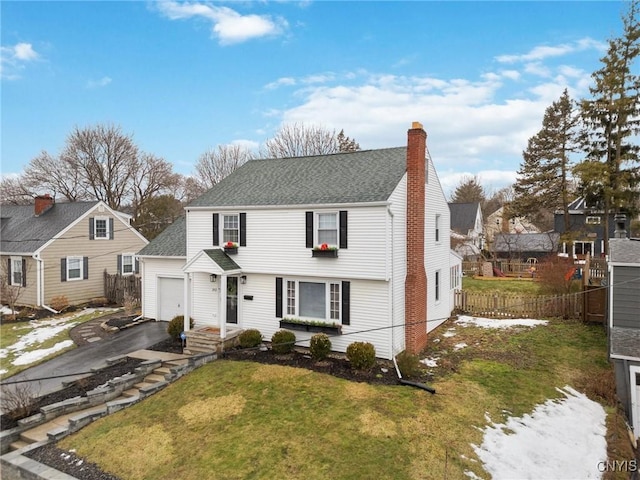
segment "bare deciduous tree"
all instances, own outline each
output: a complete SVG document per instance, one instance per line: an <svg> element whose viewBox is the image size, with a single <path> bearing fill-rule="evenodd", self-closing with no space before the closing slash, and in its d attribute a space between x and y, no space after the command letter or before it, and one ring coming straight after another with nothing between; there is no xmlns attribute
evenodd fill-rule
<svg viewBox="0 0 640 480"><path fill-rule="evenodd" d="M85 189L81 185L81 176L77 164L67 161L62 156L54 157L44 150L38 156L32 159L26 168L24 178L26 186L36 194L42 194L49 193L56 197L61 196L70 201L76 201L88 199Z"/></svg>
<svg viewBox="0 0 640 480"><path fill-rule="evenodd" d="M138 149L130 135L123 134L120 127L99 124L93 127L82 128L76 127L68 137L66 147L62 155L63 160L75 166L78 170L81 183L93 198L104 201L112 208L119 209L130 187L138 165Z"/></svg>
<svg viewBox="0 0 640 480"><path fill-rule="evenodd" d="M131 179L132 199L132 210L134 218L137 218L147 202L156 196L174 192L179 185L181 180L181 176L173 172L173 167L169 162L152 154L142 153L137 160L137 167Z"/></svg>
<svg viewBox="0 0 640 480"><path fill-rule="evenodd" d="M306 125L302 123L284 124L274 137L266 141L261 156L268 158L280 158L330 154L345 151L354 151L360 148L357 142L345 136L343 130L338 134L333 130L329 130L320 126L312 125Z"/></svg>
<svg viewBox="0 0 640 480"><path fill-rule="evenodd" d="M26 205L31 204L35 195L26 185L25 178L21 176L19 177L5 177L0 180L0 204L7 205Z"/></svg>
<svg viewBox="0 0 640 480"><path fill-rule="evenodd" d="M220 145L216 148L212 148L208 150L200 156L195 168L197 176L197 180L201 182L205 190L220 182L224 178L252 158L251 152L245 147L238 145L230 144L232 145Z"/></svg>

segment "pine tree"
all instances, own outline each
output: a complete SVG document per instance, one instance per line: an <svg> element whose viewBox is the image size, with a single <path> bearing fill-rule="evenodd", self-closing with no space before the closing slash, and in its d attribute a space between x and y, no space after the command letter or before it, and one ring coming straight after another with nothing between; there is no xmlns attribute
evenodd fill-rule
<svg viewBox="0 0 640 480"><path fill-rule="evenodd" d="M586 159L573 170L580 177L582 190L587 198L600 203L605 211L605 251L608 252L609 213L624 211L634 213L640 193L638 187L640 183L639 146L633 142L633 136L640 132L640 77L631 72L640 52L640 25L637 17L640 4L638 0L630 3L628 14L623 19L623 36L609 40L607 54L601 59L602 67L591 75L594 83L590 90L592 98L581 101L581 114L586 127L584 135Z"/></svg>
<svg viewBox="0 0 640 480"><path fill-rule="evenodd" d="M342 129L337 136L338 148L338 152L352 152L360 150L360 146L357 142L344 134L344 130Z"/></svg>
<svg viewBox="0 0 640 480"><path fill-rule="evenodd" d="M541 131L529 139L527 147L523 152L523 159L514 188L514 200L510 206L511 213L517 216L524 216L535 223L539 223L545 211L550 212L559 209L563 210L565 232L570 230L568 206L570 202L571 190L570 185L571 155L579 150L578 133L579 118L574 104L565 88L561 97L545 110Z"/></svg>
<svg viewBox="0 0 640 480"><path fill-rule="evenodd" d="M451 203L473 203L477 202L482 204L486 199L485 193L478 176L468 177L470 176L465 176L460 181L455 190L451 199Z"/></svg>

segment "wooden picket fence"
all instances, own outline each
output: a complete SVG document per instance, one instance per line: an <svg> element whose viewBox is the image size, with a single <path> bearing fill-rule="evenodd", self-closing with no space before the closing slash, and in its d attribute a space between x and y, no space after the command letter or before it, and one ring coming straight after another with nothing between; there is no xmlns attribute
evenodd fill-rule
<svg viewBox="0 0 640 480"><path fill-rule="evenodd" d="M119 274L111 275L105 269L104 274L104 295L109 301L120 305L124 305L125 299L125 294L128 294L137 304L141 304L141 294L142 288L141 281L141 277L136 275L128 275L124 276Z"/></svg>
<svg viewBox="0 0 640 480"><path fill-rule="evenodd" d="M456 312L480 316L499 318L547 318L556 317L579 320L583 320L583 299L581 293L549 296L533 296L502 294L461 291L456 291L454 295Z"/></svg>

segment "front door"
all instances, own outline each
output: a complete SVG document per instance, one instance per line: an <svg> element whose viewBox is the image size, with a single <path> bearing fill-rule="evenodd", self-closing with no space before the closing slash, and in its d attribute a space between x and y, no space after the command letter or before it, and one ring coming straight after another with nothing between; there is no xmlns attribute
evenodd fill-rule
<svg viewBox="0 0 640 480"><path fill-rule="evenodd" d="M227 279L226 316L227 323L238 324L238 277L229 276Z"/></svg>

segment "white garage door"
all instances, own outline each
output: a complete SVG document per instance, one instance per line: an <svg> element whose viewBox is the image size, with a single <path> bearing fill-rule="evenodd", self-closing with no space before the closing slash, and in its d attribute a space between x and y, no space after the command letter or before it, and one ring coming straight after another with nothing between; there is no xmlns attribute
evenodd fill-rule
<svg viewBox="0 0 640 480"><path fill-rule="evenodd" d="M183 285L184 280L180 278L158 278L158 320L168 321L178 315L183 315L183 306L184 296Z"/></svg>

